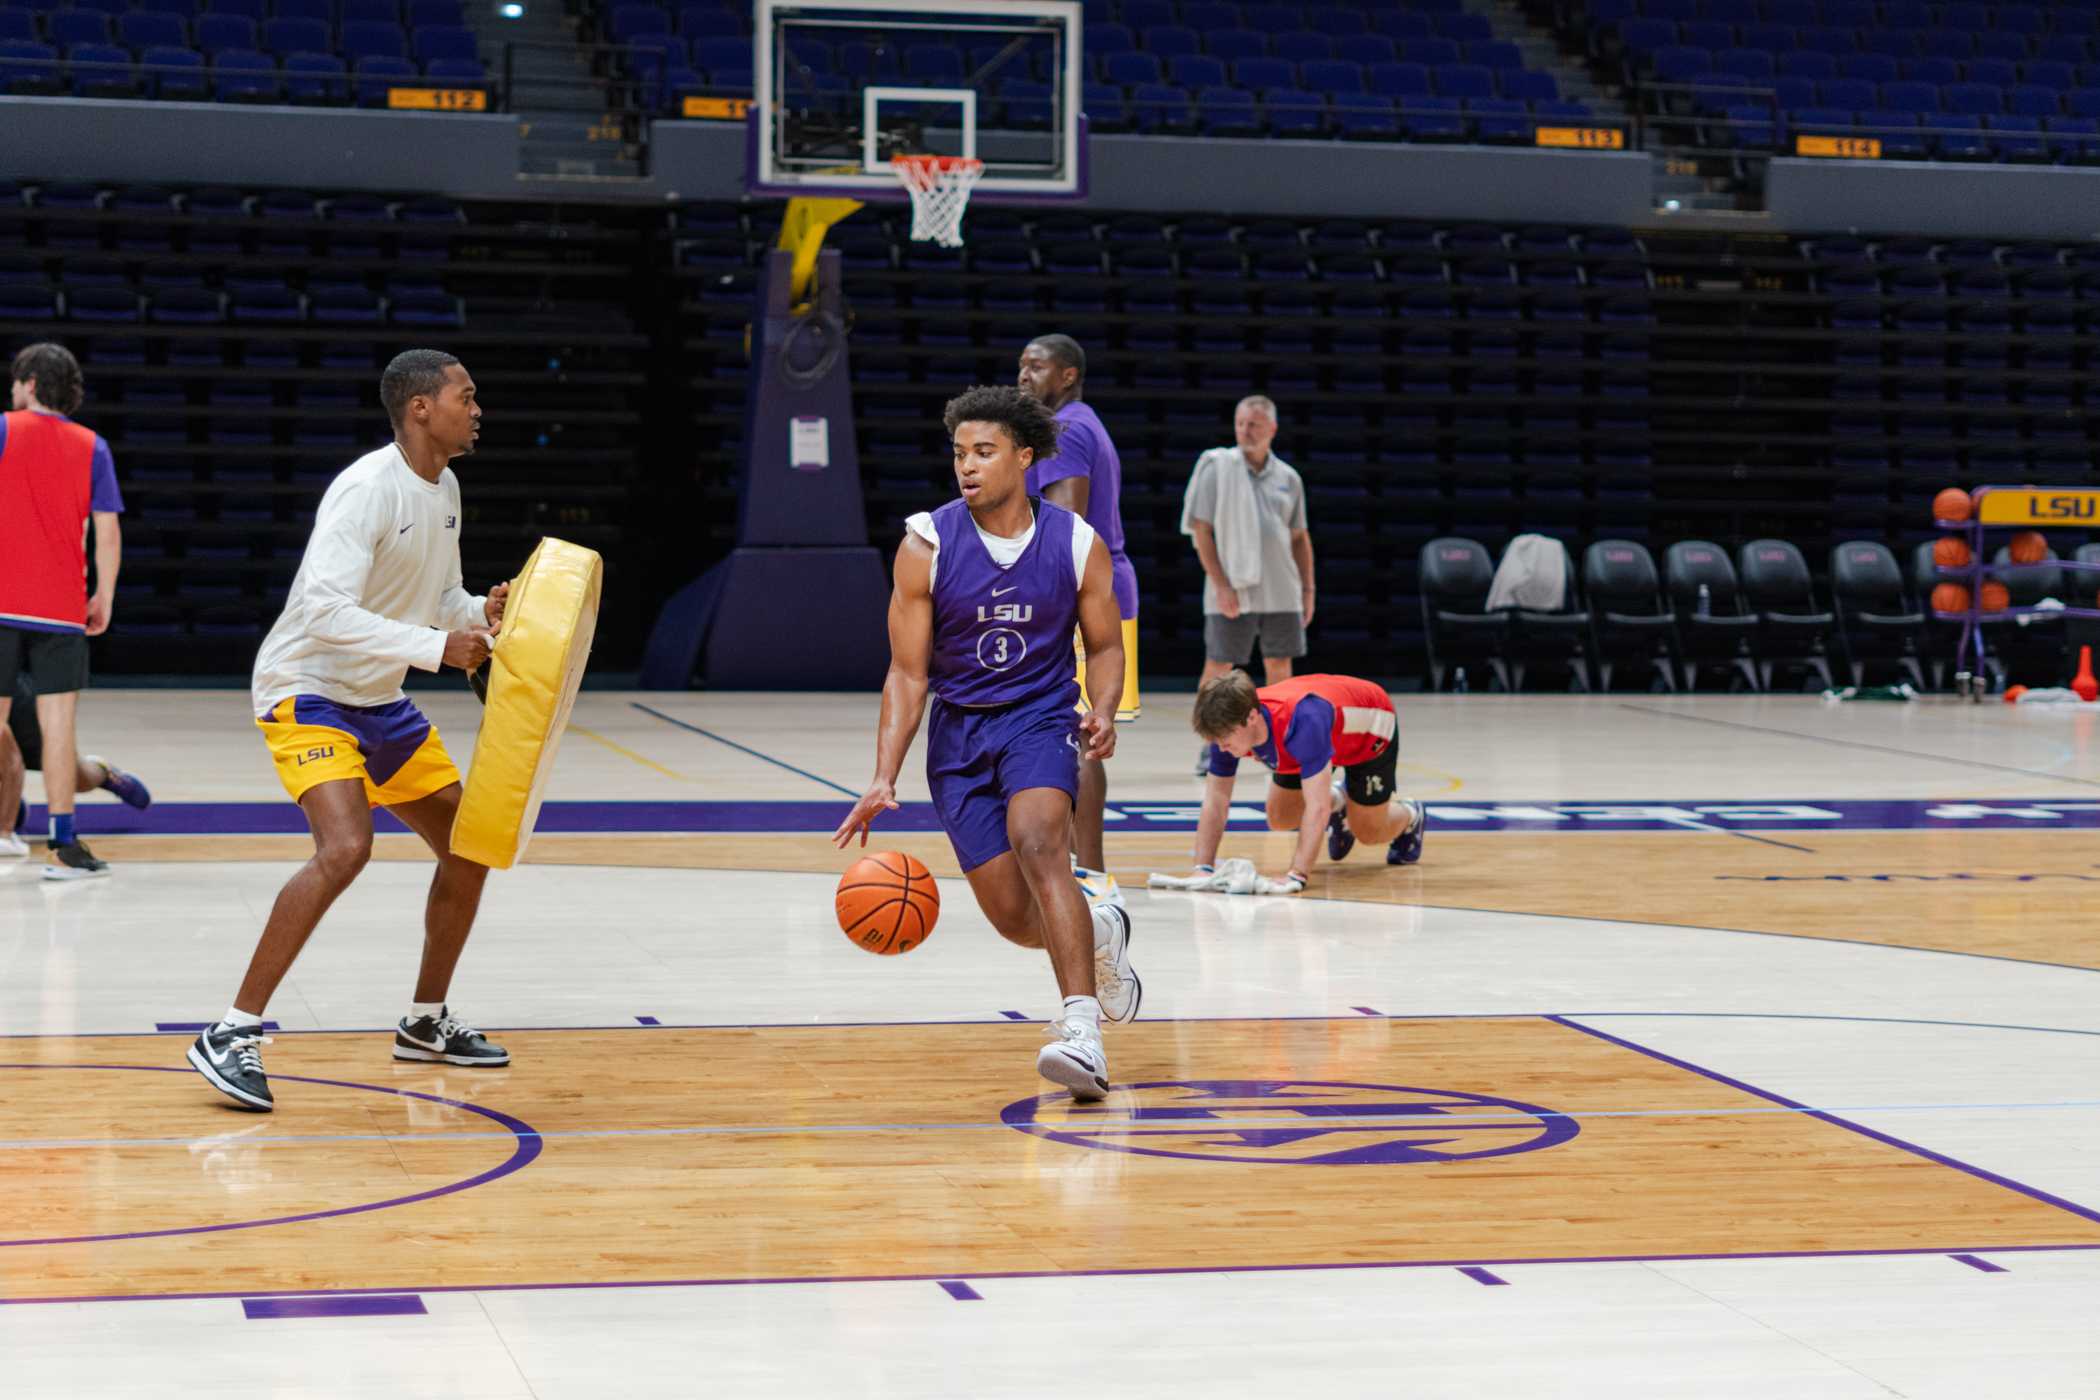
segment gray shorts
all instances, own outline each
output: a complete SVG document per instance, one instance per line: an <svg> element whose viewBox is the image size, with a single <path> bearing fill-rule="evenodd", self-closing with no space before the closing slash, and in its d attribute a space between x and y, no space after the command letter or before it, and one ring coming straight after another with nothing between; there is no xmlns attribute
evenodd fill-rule
<svg viewBox="0 0 2100 1400"><path fill-rule="evenodd" d="M1204 620L1206 658L1213 662L1239 664L1248 661L1258 640L1261 655L1266 659L1295 659L1303 657L1307 650L1302 614L1296 611L1253 614L1242 612L1237 618L1227 618L1220 614L1206 614Z"/></svg>

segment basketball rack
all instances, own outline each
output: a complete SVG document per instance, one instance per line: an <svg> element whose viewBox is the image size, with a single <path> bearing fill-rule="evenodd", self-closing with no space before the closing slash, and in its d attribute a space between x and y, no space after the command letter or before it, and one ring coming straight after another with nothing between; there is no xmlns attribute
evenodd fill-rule
<svg viewBox="0 0 2100 1400"><path fill-rule="evenodd" d="M1965 583L1969 596L1968 608L1956 611L1930 610L1934 617L1963 626L1955 651L1955 692L1979 704L1988 684L1982 629L1986 619L1994 622L2036 616L2100 620L2100 607L2023 605L1994 610L1983 609L1981 585L1985 577L2009 575L2038 564L1988 563L1983 546L1985 531L2077 527L2089 528L2100 521L2100 489L2017 486L1983 486L1973 492L1970 518L1964 521L1935 520L1937 528L1966 539L1971 560L1963 566L1935 566L1936 578ZM2100 575L2100 563L2050 558L2046 563L2066 572Z"/></svg>

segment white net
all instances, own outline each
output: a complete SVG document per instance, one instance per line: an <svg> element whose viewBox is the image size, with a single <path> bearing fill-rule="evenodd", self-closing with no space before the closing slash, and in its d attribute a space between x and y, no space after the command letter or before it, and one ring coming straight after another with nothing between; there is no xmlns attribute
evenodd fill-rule
<svg viewBox="0 0 2100 1400"><path fill-rule="evenodd" d="M910 238L920 241L932 241L951 248L963 246L961 223L973 186L984 171L983 161L972 158L931 156L893 156L892 169L910 194L914 212Z"/></svg>

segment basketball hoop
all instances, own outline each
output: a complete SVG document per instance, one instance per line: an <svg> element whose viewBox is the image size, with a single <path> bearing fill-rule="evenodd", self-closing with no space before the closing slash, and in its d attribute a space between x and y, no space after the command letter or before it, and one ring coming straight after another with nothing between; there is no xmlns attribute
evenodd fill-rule
<svg viewBox="0 0 2100 1400"><path fill-rule="evenodd" d="M912 154L891 157L892 170L908 191L914 208L910 237L917 241L932 241L951 248L963 246L960 226L972 189L984 170L984 161L975 158Z"/></svg>

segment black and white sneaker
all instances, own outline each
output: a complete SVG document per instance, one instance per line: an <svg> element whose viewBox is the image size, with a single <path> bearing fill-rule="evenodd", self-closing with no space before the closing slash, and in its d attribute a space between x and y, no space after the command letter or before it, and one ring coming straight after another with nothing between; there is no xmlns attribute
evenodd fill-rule
<svg viewBox="0 0 2100 1400"><path fill-rule="evenodd" d="M1109 1084L1105 1052L1097 1023L1077 1017L1058 1020L1046 1028L1047 1042L1038 1053L1038 1071L1041 1076L1069 1090L1076 1101L1095 1102L1108 1094Z"/></svg>
<svg viewBox="0 0 2100 1400"><path fill-rule="evenodd" d="M466 1066L503 1066L511 1063L508 1052L459 1020L446 1007L438 1017L403 1018L397 1027L393 1055L396 1060L447 1063Z"/></svg>
<svg viewBox="0 0 2100 1400"><path fill-rule="evenodd" d="M246 1109L265 1112L274 1111L274 1102L260 1058L260 1046L271 1041L258 1027L239 1027L215 1024L205 1027L187 1051L187 1060L218 1090Z"/></svg>
<svg viewBox="0 0 2100 1400"><path fill-rule="evenodd" d="M110 868L108 863L95 857L82 842L77 839L70 844L50 847L41 877L47 880L68 881L107 876Z"/></svg>

